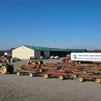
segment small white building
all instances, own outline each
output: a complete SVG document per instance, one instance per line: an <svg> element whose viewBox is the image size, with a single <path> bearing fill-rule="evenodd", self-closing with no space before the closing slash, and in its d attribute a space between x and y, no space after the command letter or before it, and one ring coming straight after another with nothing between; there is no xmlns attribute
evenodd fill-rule
<svg viewBox="0 0 101 101"><path fill-rule="evenodd" d="M50 56L50 52L48 51L43 50L43 48L35 47L23 45L24 46L21 46L13 50L12 51L12 57L15 58L16 57L20 59L30 59L30 57L39 58L40 56L49 57Z"/></svg>

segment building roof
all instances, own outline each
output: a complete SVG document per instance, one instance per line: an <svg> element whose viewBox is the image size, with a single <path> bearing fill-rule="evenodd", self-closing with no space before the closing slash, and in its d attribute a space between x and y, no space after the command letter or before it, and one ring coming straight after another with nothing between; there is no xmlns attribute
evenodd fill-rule
<svg viewBox="0 0 101 101"><path fill-rule="evenodd" d="M85 49L65 49L69 52L87 52L87 50Z"/></svg>
<svg viewBox="0 0 101 101"><path fill-rule="evenodd" d="M54 48L42 47L33 46L27 45L23 45L26 47L30 48L34 50L47 51L55 51L68 52L85 52L87 50L85 49L66 49L58 48Z"/></svg>
<svg viewBox="0 0 101 101"><path fill-rule="evenodd" d="M35 46L23 45L34 50L35 50L48 51L66 51L66 49L57 48L53 48L43 47L39 47Z"/></svg>

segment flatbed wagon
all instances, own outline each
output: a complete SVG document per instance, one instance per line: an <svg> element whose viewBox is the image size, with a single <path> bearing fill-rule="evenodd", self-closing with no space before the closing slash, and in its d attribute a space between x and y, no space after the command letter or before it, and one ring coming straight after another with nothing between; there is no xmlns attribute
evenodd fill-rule
<svg viewBox="0 0 101 101"><path fill-rule="evenodd" d="M78 76L78 80L81 82L88 81L95 81L95 82L100 84L101 82L101 74L88 73L83 73Z"/></svg>
<svg viewBox="0 0 101 101"><path fill-rule="evenodd" d="M73 76L73 75L72 71L67 70L59 68L58 66L56 70L56 68L54 69L49 69L44 73L43 77L47 79L51 77L55 77L61 80L63 80L67 78L72 78Z"/></svg>
<svg viewBox="0 0 101 101"><path fill-rule="evenodd" d="M42 64L39 62L35 63L37 62L31 62L33 61L29 62L24 65L23 65L16 71L18 76L27 75L29 75L31 77L41 74L42 74L42 69L41 68Z"/></svg>
<svg viewBox="0 0 101 101"><path fill-rule="evenodd" d="M42 74L42 71L39 69L34 69L30 70L17 70L17 75L19 76L30 75L28 76L32 77Z"/></svg>

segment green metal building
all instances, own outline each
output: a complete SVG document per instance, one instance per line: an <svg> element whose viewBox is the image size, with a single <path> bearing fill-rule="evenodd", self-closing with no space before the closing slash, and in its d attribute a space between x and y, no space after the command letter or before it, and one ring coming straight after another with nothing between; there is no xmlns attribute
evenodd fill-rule
<svg viewBox="0 0 101 101"><path fill-rule="evenodd" d="M18 47L12 51L12 55L13 57L17 57L21 59L29 59L31 57L40 58L38 57L42 56L47 58L51 56L56 56L63 57L71 53L72 52L85 52L88 50L84 49L69 49L55 48L41 47L31 46L27 45L23 45Z"/></svg>

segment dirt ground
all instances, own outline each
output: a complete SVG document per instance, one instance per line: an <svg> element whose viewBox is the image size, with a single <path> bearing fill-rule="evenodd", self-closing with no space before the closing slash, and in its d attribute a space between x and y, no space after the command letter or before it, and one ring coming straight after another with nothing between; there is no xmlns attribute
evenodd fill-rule
<svg viewBox="0 0 101 101"><path fill-rule="evenodd" d="M94 82L86 81L88 82L80 82L76 80L71 80L69 79L62 81L55 78L52 78L47 80L41 77L34 77L22 76L18 76L15 74L10 74L4 75L0 74L0 101L100 101L101 99L101 85ZM18 65L16 62L16 66L19 65L23 64L25 62L21 63L19 61Z"/></svg>
<svg viewBox="0 0 101 101"><path fill-rule="evenodd" d="M94 82L84 82L82 83L75 80L66 80L62 81L55 79L49 79L47 80L41 77L32 77L32 78L27 76L23 76L19 77L14 74L10 75L12 74L6 75L1 75L0 73L0 101L100 101L101 99L101 85L97 84Z"/></svg>

